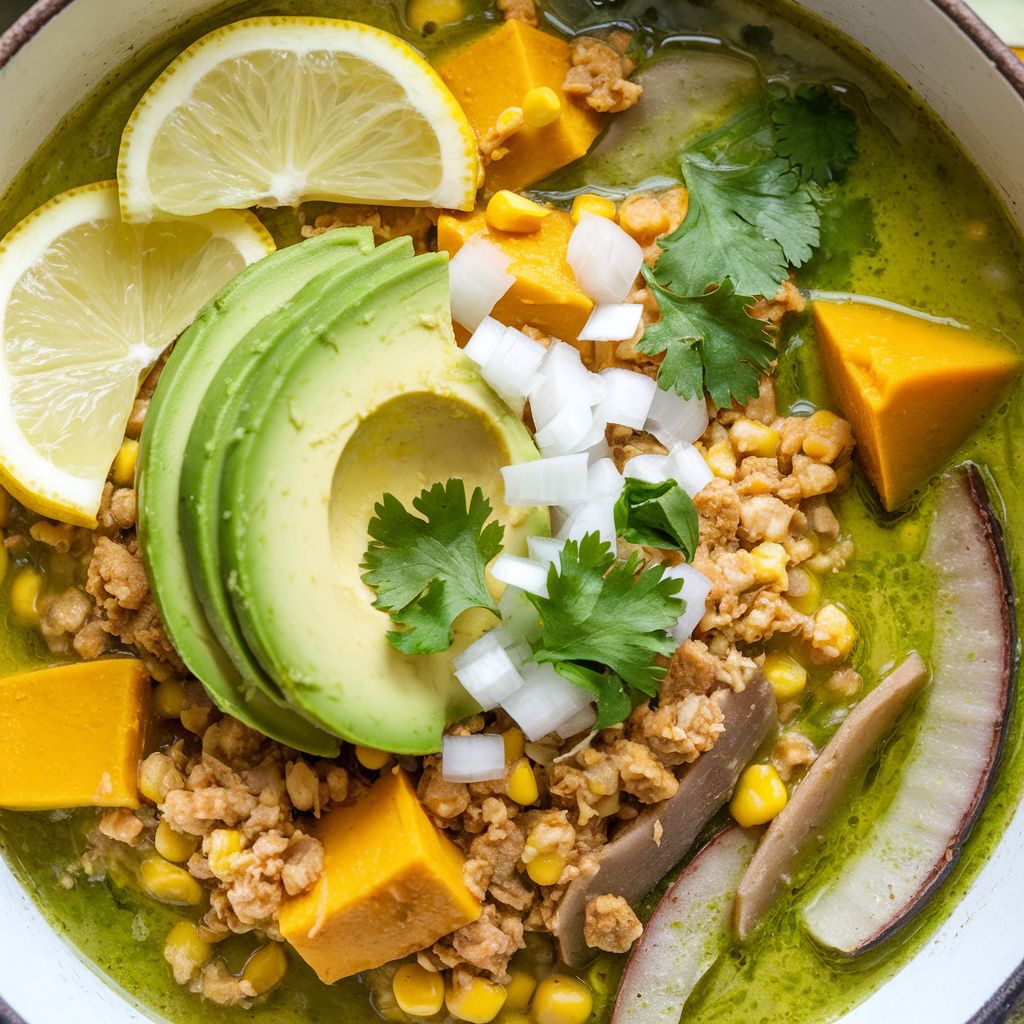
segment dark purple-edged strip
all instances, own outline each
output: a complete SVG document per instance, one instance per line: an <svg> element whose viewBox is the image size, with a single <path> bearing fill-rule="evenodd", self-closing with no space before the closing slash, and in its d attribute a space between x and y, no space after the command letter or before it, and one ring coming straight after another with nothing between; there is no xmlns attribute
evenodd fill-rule
<svg viewBox="0 0 1024 1024"><path fill-rule="evenodd" d="M987 56L1024 99L1024 65L981 19L960 0L932 0ZM74 0L37 0L33 7L0 37L0 68L4 67L39 30ZM1024 996L1024 962L1022 962L1000 989L966 1024L1008 1024L1012 1013ZM0 1024L29 1024L17 1014L0 997Z"/></svg>

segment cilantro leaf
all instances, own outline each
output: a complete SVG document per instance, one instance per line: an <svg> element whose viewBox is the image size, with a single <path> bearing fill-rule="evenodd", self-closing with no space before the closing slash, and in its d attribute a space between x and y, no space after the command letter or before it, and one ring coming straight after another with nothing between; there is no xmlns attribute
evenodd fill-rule
<svg viewBox="0 0 1024 1024"><path fill-rule="evenodd" d="M661 309L662 319L648 328L637 346L638 351L651 355L665 354L659 373L659 385L665 390L674 390L685 399L708 392L717 406L730 406L733 402L744 403L757 395L760 372L767 371L777 357L776 349L765 331L765 323L749 316L746 307L748 301L737 295L731 280L726 278L716 290L694 297L678 295L659 284L650 271L644 270L648 285L655 294Z"/></svg>
<svg viewBox="0 0 1024 1024"><path fill-rule="evenodd" d="M651 483L627 476L623 491L615 506L614 512L617 534L631 543L664 549L682 551L687 561L692 558L698 542L699 518L691 497L673 480L660 483Z"/></svg>
<svg viewBox="0 0 1024 1024"><path fill-rule="evenodd" d="M493 509L478 487L467 506L465 486L460 478L424 490L411 504L424 518L411 514L393 494L384 494L369 525L370 543L362 564L364 581L378 592L373 606L389 613L393 621L406 629L387 633L389 643L405 654L423 654L444 651L452 644L452 622L466 609L477 607L498 613L485 581L485 565L501 551L504 527L496 522L485 525Z"/></svg>
<svg viewBox="0 0 1024 1024"><path fill-rule="evenodd" d="M553 667L566 679L594 694L596 700L598 717L592 729L599 730L618 724L628 718L633 709L633 703L626 691L622 679L613 673L602 673L572 662L559 662Z"/></svg>
<svg viewBox="0 0 1024 1024"><path fill-rule="evenodd" d="M798 170L803 180L814 182L823 187L840 178L848 165L856 158L858 151L858 128L855 112L841 103L835 91L822 86L803 86L792 97L784 97L771 106L775 151Z"/></svg>
<svg viewBox="0 0 1024 1024"><path fill-rule="evenodd" d="M587 534L581 542L567 541L560 557L560 570L552 566L548 577L549 598L529 596L540 614L542 633L533 657L540 663L584 662L606 666L627 684L653 697L665 670L656 664L657 654L671 655L676 645L666 631L674 626L685 607L681 599L675 596L681 588L681 581L663 578L663 568L659 566L641 570L640 557L635 554L626 562L617 562L609 544L595 533Z"/></svg>

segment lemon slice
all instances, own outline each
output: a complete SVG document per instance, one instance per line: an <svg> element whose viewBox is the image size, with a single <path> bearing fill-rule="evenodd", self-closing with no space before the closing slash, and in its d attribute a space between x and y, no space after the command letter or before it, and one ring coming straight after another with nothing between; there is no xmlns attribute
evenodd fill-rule
<svg viewBox="0 0 1024 1024"><path fill-rule="evenodd" d="M225 212L185 221L178 219L138 226L122 224L115 181L83 187L61 194L28 216L0 242L0 483L21 502L41 514L79 525L95 526L103 485L121 442L142 375L215 294L241 270L274 250L273 241L253 214Z"/></svg>
<svg viewBox="0 0 1024 1024"><path fill-rule="evenodd" d="M188 216L219 209L293 205L312 199L391 205L419 205L472 210L480 172L477 141L462 108L434 70L410 46L391 34L354 22L306 17L265 17L236 22L206 35L181 54L150 87L129 119L122 139L118 171L124 219L144 220L167 213Z"/></svg>

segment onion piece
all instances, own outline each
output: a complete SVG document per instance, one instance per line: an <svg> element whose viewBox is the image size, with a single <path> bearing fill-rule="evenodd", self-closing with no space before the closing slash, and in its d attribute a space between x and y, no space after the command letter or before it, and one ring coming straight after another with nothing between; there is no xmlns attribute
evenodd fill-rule
<svg viewBox="0 0 1024 1024"><path fill-rule="evenodd" d="M571 237L568 245L567 260L581 289L599 304L623 303L631 290L643 263L643 249L621 228L609 219L586 213L580 220Z"/></svg>
<svg viewBox="0 0 1024 1024"><path fill-rule="evenodd" d="M552 564L559 565L561 553L565 545L564 541L556 538L546 537L528 537L527 542L530 557L533 561L543 564Z"/></svg>
<svg viewBox="0 0 1024 1024"><path fill-rule="evenodd" d="M535 742L556 731L592 701L592 695L564 678L549 664L539 664L526 667L523 686L513 695L502 703L502 707L523 731L529 741Z"/></svg>
<svg viewBox="0 0 1024 1024"><path fill-rule="evenodd" d="M468 330L475 331L517 280L508 270L511 260L500 248L482 237L477 236L469 240L449 262L450 297L453 320Z"/></svg>
<svg viewBox="0 0 1024 1024"><path fill-rule="evenodd" d="M537 431L534 438L535 442L542 452L547 457L571 454L590 433L594 425L593 411L589 405L573 402L565 405L559 413L552 418L544 428Z"/></svg>
<svg viewBox="0 0 1024 1024"><path fill-rule="evenodd" d="M591 397L591 374L583 364L579 352L572 346L556 340L548 349L538 372L537 382L529 397L534 423L539 433L552 422L566 406L571 404L589 407L597 403Z"/></svg>
<svg viewBox="0 0 1024 1024"><path fill-rule="evenodd" d="M486 382L506 400L522 401L536 385L537 372L547 352L544 346L530 338L519 330L509 327L504 332L481 369L481 374Z"/></svg>
<svg viewBox="0 0 1024 1024"><path fill-rule="evenodd" d="M668 456L653 454L645 454L635 456L626 462L623 471L625 477L636 479L650 483L661 483L670 479L669 470L670 470Z"/></svg>
<svg viewBox="0 0 1024 1024"><path fill-rule="evenodd" d="M454 674L468 694L478 703L483 711L491 710L522 687L523 680L518 668L501 642L502 637L497 630L491 630L471 645L453 661Z"/></svg>
<svg viewBox="0 0 1024 1024"><path fill-rule="evenodd" d="M670 449L680 444L691 444L699 439L707 429L709 422L707 404L703 393L687 400L674 393L657 388L651 406L646 426L647 431L654 435L666 447Z"/></svg>
<svg viewBox="0 0 1024 1024"><path fill-rule="evenodd" d="M548 594L547 584L548 566L539 564L530 559L502 553L491 566L491 572L494 578L511 586L537 596L546 598Z"/></svg>
<svg viewBox="0 0 1024 1024"><path fill-rule="evenodd" d="M589 734L597 719L597 712L592 702L583 708L555 730L559 737L564 740L585 732Z"/></svg>
<svg viewBox="0 0 1024 1024"><path fill-rule="evenodd" d="M482 321L469 340L463 350L465 355L479 366L484 366L494 353L501 341L507 328L498 321L488 316Z"/></svg>
<svg viewBox="0 0 1024 1024"><path fill-rule="evenodd" d="M588 475L588 457L584 452L515 464L501 469L505 487L505 504L512 506L543 506L576 504L587 500L589 494Z"/></svg>
<svg viewBox="0 0 1024 1024"><path fill-rule="evenodd" d="M580 542L590 533L598 533L601 540L609 544L614 552L616 547L617 534L614 513L614 502L606 500L584 502L575 509L558 532L557 536L559 540Z"/></svg>
<svg viewBox="0 0 1024 1024"><path fill-rule="evenodd" d="M616 502L621 495L625 485L625 479L616 467L614 461L609 458L603 458L593 463L590 467L588 475L590 500Z"/></svg>
<svg viewBox="0 0 1024 1024"><path fill-rule="evenodd" d="M685 602L686 608L671 632L677 644L681 644L690 638L707 610L707 600L712 588L712 582L702 573L691 565L684 563L664 570L664 578L679 579L683 581L683 585L677 596Z"/></svg>
<svg viewBox="0 0 1024 1024"><path fill-rule="evenodd" d="M700 451L689 444L674 447L668 457L668 470L669 478L674 480L692 499L699 493L714 479L714 475Z"/></svg>
<svg viewBox="0 0 1024 1024"><path fill-rule="evenodd" d="M606 394L595 415L608 423L618 424L638 430L643 429L648 419L655 394L659 390L654 379L638 372L619 368L603 370L600 375L606 385Z"/></svg>
<svg viewBox="0 0 1024 1024"><path fill-rule="evenodd" d="M627 341L633 339L641 324L643 305L631 303L611 303L596 306L578 337L580 341L615 342Z"/></svg>
<svg viewBox="0 0 1024 1024"><path fill-rule="evenodd" d="M442 753L442 774L445 781L452 783L467 783L493 781L505 778L506 770L504 741L502 735L492 734L443 736Z"/></svg>

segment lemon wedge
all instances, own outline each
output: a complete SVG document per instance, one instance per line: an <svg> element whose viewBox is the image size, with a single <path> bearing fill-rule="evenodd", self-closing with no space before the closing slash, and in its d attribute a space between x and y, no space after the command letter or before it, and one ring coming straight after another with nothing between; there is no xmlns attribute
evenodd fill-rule
<svg viewBox="0 0 1024 1024"><path fill-rule="evenodd" d="M78 525L94 526L104 483L121 442L142 375L193 319L202 306L246 266L273 251L275 243L252 213L223 212L191 220L176 219L145 225L122 224L116 182L83 186L58 196L25 218L0 243L0 483L24 505L46 516Z"/></svg>
<svg viewBox="0 0 1024 1024"><path fill-rule="evenodd" d="M182 53L148 89L128 121L121 143L118 170L123 216L133 222L167 214L190 216L218 209L290 206L309 200L472 209L480 175L477 139L459 103L433 69L411 47L393 35L360 23L309 17L263 17L236 22L206 35Z"/></svg>

